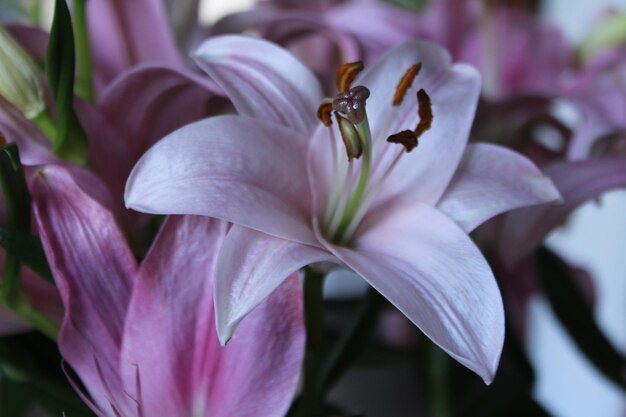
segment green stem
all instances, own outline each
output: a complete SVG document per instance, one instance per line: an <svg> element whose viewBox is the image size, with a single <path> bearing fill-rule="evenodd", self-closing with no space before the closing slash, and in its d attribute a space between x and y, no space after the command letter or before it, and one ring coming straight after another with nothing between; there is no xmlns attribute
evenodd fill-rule
<svg viewBox="0 0 626 417"><path fill-rule="evenodd" d="M307 333L306 349L305 353L303 389L299 411L300 416L320 417L323 406L322 394L318 389L317 383L319 375L322 356L324 313L323 294L324 274L313 271L310 267L305 268L304 291L305 324Z"/></svg>
<svg viewBox="0 0 626 417"><path fill-rule="evenodd" d="M56 136L56 124L48 110L49 109L45 109L32 118L31 121L36 124L39 128L50 141L54 143Z"/></svg>
<svg viewBox="0 0 626 417"><path fill-rule="evenodd" d="M27 298L19 276L20 264L19 260L10 254L5 257L4 276L1 294L3 303L18 315L26 320L52 340L56 342L59 332L59 326L37 311L31 304Z"/></svg>
<svg viewBox="0 0 626 417"><path fill-rule="evenodd" d="M95 97L92 78L92 63L87 20L86 7L87 0L73 0L74 10L74 24L77 59L78 76L77 77L77 93L89 101L94 101Z"/></svg>
<svg viewBox="0 0 626 417"><path fill-rule="evenodd" d="M428 365L429 383L429 404L432 411L432 415L436 417L447 417L451 416L448 386L448 376L450 369L450 359L444 351L433 343L430 343L430 360Z"/></svg>
<svg viewBox="0 0 626 417"><path fill-rule="evenodd" d="M370 287L360 304L348 328L344 331L327 356L320 371L320 376L318 380L318 389L322 392L328 391L333 385L340 378L366 346L369 339L376 326L379 313L383 305L384 298L374 289Z"/></svg>

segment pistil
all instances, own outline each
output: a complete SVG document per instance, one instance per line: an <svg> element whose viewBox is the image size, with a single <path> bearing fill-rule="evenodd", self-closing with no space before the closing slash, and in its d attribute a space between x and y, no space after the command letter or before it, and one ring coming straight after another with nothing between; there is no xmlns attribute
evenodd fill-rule
<svg viewBox="0 0 626 417"><path fill-rule="evenodd" d="M433 118L430 98L424 90L420 89L417 94L419 122L414 130L404 130L386 137L387 143L403 145L389 163L383 163L385 150L378 155L381 159L378 163L383 172L376 176L375 182L371 183L373 176L372 168L373 142L366 110L366 102L371 92L363 86L350 87L357 74L363 67L361 63L350 63L342 66L337 79L339 93L334 98L325 99L318 111L318 117L323 124L329 128L333 152L333 183L324 215L323 232L333 242L340 244L348 243L361 222L367 211L404 154L410 152L417 147L419 137L431 127ZM401 104L421 69L421 62L410 67L399 81L390 108L395 109ZM338 142L332 126L333 114L343 142ZM389 130L393 118L390 113L382 134ZM345 149L347 158L347 164L337 151L337 147Z"/></svg>

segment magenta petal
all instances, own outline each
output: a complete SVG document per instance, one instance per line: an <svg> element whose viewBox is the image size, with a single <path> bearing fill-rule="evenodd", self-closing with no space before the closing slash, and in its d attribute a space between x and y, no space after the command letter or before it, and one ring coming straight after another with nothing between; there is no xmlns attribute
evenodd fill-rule
<svg viewBox="0 0 626 417"><path fill-rule="evenodd" d="M35 165L53 162L57 160L52 151L50 143L37 127L31 122L24 117L22 113L8 102L2 97L0 97L0 131L6 137L7 141L17 143L20 151L21 162L26 165Z"/></svg>
<svg viewBox="0 0 626 417"><path fill-rule="evenodd" d="M18 316L16 314L6 307L0 305L0 336L15 334L27 331L31 329L31 325L26 321Z"/></svg>
<svg viewBox="0 0 626 417"><path fill-rule="evenodd" d="M132 393L143 402L145 415L185 416L194 414L193 407L202 385L210 380L214 357L220 347L215 334L212 297L213 287L213 271L216 257L227 229L227 223L203 217L186 216L168 218L162 227L161 231L141 266L138 280L135 286L125 328L121 369L128 387L134 387L138 371L141 393Z"/></svg>
<svg viewBox="0 0 626 417"><path fill-rule="evenodd" d="M306 140L296 132L251 118L235 116L219 116L188 125L160 141L142 157L131 173L127 183L125 196L126 206L142 212L165 214L193 214L219 218L290 240L315 243L315 238L309 226L310 212L310 201L305 160Z"/></svg>
<svg viewBox="0 0 626 417"><path fill-rule="evenodd" d="M227 223L203 217L186 216L169 218L164 225L152 249L142 265L129 310L125 333L122 365L127 387L136 387L139 380L140 392L131 391L133 396L142 400L144 415L149 416L233 416L244 415L267 416L283 416L291 401L297 385L303 353L304 335L300 287L297 280L289 280L243 322L237 334L225 349L221 347L216 334L213 301L214 268L218 252L227 230Z"/></svg>
<svg viewBox="0 0 626 417"><path fill-rule="evenodd" d="M422 204L417 204L410 206L396 207L392 213L379 213L378 221L372 223L355 241L352 249L326 243L327 248L349 267L359 274L401 311L430 338L458 361L478 374L488 383L492 381L498 366L504 339L504 314L501 297L494 276L482 254L461 228L437 210Z"/></svg>
<svg viewBox="0 0 626 417"><path fill-rule="evenodd" d="M123 193L126 180L137 160L158 140L180 127L204 117L208 101L220 92L219 88L207 78L166 66L140 65L121 74L102 93L97 107L82 103L78 108L79 114L90 138L90 163L96 173L106 182L119 206L116 211L123 210Z"/></svg>
<svg viewBox="0 0 626 417"><path fill-rule="evenodd" d="M464 158L446 192L437 206L468 233L485 221L501 213L517 208L558 201L560 194L550 179L544 175L531 161L519 154L500 146L485 144L472 144L467 147Z"/></svg>
<svg viewBox="0 0 626 417"><path fill-rule="evenodd" d="M222 86L240 114L273 122L292 128L306 136L318 122L316 116L322 97L321 86L311 71L287 51L274 44L255 38L233 35L224 35L207 40L195 53L195 60L214 80Z"/></svg>
<svg viewBox="0 0 626 417"><path fill-rule="evenodd" d="M102 77L99 81L103 86L125 69L140 63L164 63L174 65L182 65L182 61L173 38L161 1L157 0L91 0L87 3L91 45L94 56L95 65Z"/></svg>
<svg viewBox="0 0 626 417"><path fill-rule="evenodd" d="M106 408L111 397L127 399L120 384L117 370L125 316L131 292L132 278L136 271L136 262L110 212L82 191L68 172L59 166L49 166L41 170L32 181L34 212L41 239L66 311L59 340L60 352L78 373L97 404ZM103 386L102 379L109 382L108 386Z"/></svg>
<svg viewBox="0 0 626 417"><path fill-rule="evenodd" d="M297 390L304 353L305 335L303 320L302 293L299 281L295 275L286 281L241 323L237 332L229 343L222 351L215 371L214 388L210 395L207 416L226 417L234 417L245 415L264 417L281 417L285 415Z"/></svg>
<svg viewBox="0 0 626 417"><path fill-rule="evenodd" d="M562 195L564 204L559 206L552 206L546 205L521 209L508 214L502 232L500 244L500 251L506 263L511 265L538 247L550 231L561 225L567 218L571 212L583 203L598 197L604 192L613 189L626 187L626 162L622 159L594 159L585 161L556 163L543 171L552 179Z"/></svg>
<svg viewBox="0 0 626 417"><path fill-rule="evenodd" d="M18 23L10 24L5 27L13 37L35 61L45 61L49 36L47 32L40 28Z"/></svg>
<svg viewBox="0 0 626 417"><path fill-rule="evenodd" d="M274 237L243 227L233 226L226 239L220 255L216 270L215 300L217 328L221 342L225 343L230 339L240 321L264 300L286 279L303 267L316 262L335 260L334 256L319 247L302 244Z"/></svg>

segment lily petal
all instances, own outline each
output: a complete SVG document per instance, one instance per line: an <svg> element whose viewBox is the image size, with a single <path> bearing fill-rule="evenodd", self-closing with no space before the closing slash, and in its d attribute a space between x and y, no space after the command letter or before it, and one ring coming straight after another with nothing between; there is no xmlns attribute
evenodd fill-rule
<svg viewBox="0 0 626 417"><path fill-rule="evenodd" d="M34 205L34 213L40 236L65 308L65 315L59 339L61 353L80 375L97 405L108 408L112 396L122 400L127 399L120 384L102 382L120 380L117 372L124 320L131 292L132 278L136 270L136 263L122 233L116 225L111 213L81 190L68 171L59 166L49 166L42 169L32 180L32 193Z"/></svg>
<svg viewBox="0 0 626 417"><path fill-rule="evenodd" d="M193 407L199 390L204 388L198 385L210 377L213 354L218 344L215 336L212 298L213 272L216 257L227 230L227 224L218 220L192 216L174 216L167 219L150 251L141 266L130 304L124 334L121 367L127 387L141 386L141 392L134 392L132 396L142 400L144 415L158 415L181 416L194 414ZM202 361L206 355L210 359Z"/></svg>
<svg viewBox="0 0 626 417"><path fill-rule="evenodd" d="M380 212L377 217L355 241L352 248L341 247L326 243L326 247L348 266L360 275L393 304L430 338L454 358L478 374L489 384L493 379L499 362L504 339L504 313L501 297L494 277L486 261L473 242L455 223L436 210L426 205L419 204L394 208L393 214Z"/></svg>
<svg viewBox="0 0 626 417"><path fill-rule="evenodd" d="M103 86L109 83L114 77L125 69L140 63L156 62L182 66L182 61L173 38L164 10L162 2L158 0L94 0L88 2L87 7L89 23L91 46L94 56L95 65L103 79L98 80Z"/></svg>
<svg viewBox="0 0 626 417"><path fill-rule="evenodd" d="M247 415L245 408L247 404L254 407L254 416L284 416L297 387L304 346L304 332L302 316L302 296L298 281L293 279L282 285L268 301L243 322L238 333L227 347L221 348L216 333L213 302L214 268L218 252L228 227L225 222L203 217L186 216L168 218L140 270L140 277L135 287L125 330L122 366L128 387L142 387L132 395L142 400L144 415L188 416L193 415L228 416Z"/></svg>
<svg viewBox="0 0 626 417"><path fill-rule="evenodd" d="M613 189L626 187L626 161L619 159L600 158L582 161L557 163L544 169L545 174L551 178L563 197L564 204L557 207L544 205L517 210L507 215L500 241L500 251L504 260L508 265L512 265L539 246L549 232L564 223L568 216L579 206L583 203L598 197L604 192Z"/></svg>
<svg viewBox="0 0 626 417"><path fill-rule="evenodd" d="M408 129L415 129L419 119L416 96L419 89L424 89L429 96L432 104L433 119L431 128L420 137L419 147L409 154L404 155L388 179L380 196L380 201L400 196L434 205L438 201L452 177L462 157L473 121L480 90L480 76L474 68L461 64L452 65L449 54L442 48L427 42L410 42L394 48L359 78L354 84L364 84L372 91L366 105L374 142L374 160L381 164L390 163L400 149L396 145L387 143L386 139L392 134ZM395 87L408 68L419 63L423 65L399 107L392 106ZM380 169L372 175L381 175L385 170Z"/></svg>
<svg viewBox="0 0 626 417"><path fill-rule="evenodd" d="M141 158L131 173L126 186L125 199L127 207L143 212L165 214L193 214L219 218L290 240L312 244L316 241L309 226L310 202L305 160L306 140L294 131L246 117L232 116L218 116L185 126L160 141Z"/></svg>
<svg viewBox="0 0 626 417"><path fill-rule="evenodd" d="M316 118L317 109L323 97L321 87L313 73L290 53L281 47L263 40L249 37L233 35L225 35L209 39L195 52L195 60L227 93L240 114L274 122L292 128L305 135L309 134L318 122Z"/></svg>
<svg viewBox="0 0 626 417"><path fill-rule="evenodd" d="M8 142L17 142L20 152L21 161L26 165L35 165L53 162L57 160L52 151L50 143L36 126L31 122L25 118L21 112L2 97L0 97L0 131L5 137Z"/></svg>
<svg viewBox="0 0 626 417"><path fill-rule="evenodd" d="M454 178L437 207L469 233L485 221L501 213L518 208L556 201L560 200L560 194L550 179L541 172L531 161L519 154L503 147L487 144L469 144L466 150L464 158Z"/></svg>
<svg viewBox="0 0 626 417"><path fill-rule="evenodd" d="M283 282L290 277L296 276L299 269L312 263L326 261L336 262L336 258L322 248L298 243L278 238L246 228L234 225L230 231L224 243L216 269L215 299L217 328L220 340L223 345L230 339L241 320L271 294Z"/></svg>
<svg viewBox="0 0 626 417"><path fill-rule="evenodd" d="M115 209L121 213L123 209L123 193L126 180L136 162L156 141L180 127L204 117L208 101L222 94L218 86L206 77L202 77L172 67L143 64L126 71L109 84L102 94L97 107L82 103L76 108L91 140L90 147L90 163L96 173L106 182L119 206ZM128 213L124 213L121 217L129 218Z"/></svg>

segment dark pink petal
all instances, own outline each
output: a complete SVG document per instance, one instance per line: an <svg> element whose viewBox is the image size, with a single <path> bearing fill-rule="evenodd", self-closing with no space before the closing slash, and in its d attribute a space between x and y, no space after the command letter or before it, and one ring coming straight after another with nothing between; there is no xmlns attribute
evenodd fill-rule
<svg viewBox="0 0 626 417"><path fill-rule="evenodd" d="M392 303L429 337L455 359L478 374L488 383L492 381L498 366L504 338L504 314L501 297L493 274L484 258L476 246L455 223L435 209L422 204L400 207L396 206L392 212L378 212L363 229L349 248L326 243L326 247L348 266L360 275Z"/></svg>
<svg viewBox="0 0 626 417"><path fill-rule="evenodd" d="M0 336L15 334L27 331L31 329L31 325L23 319L18 316L8 308L0 305Z"/></svg>
<svg viewBox="0 0 626 417"><path fill-rule="evenodd" d="M213 387L208 398L207 417L236 417L244 415L264 417L281 417L285 415L297 390L304 353L305 335L303 320L302 292L298 278L293 276L288 279L241 323L237 332L226 347L221 350L221 357L212 360L218 365L214 369Z"/></svg>
<svg viewBox="0 0 626 417"><path fill-rule="evenodd" d="M45 60L47 49L49 34L40 28L19 24L10 24L5 27L15 39L28 53L34 60L42 62Z"/></svg>
<svg viewBox="0 0 626 417"><path fill-rule="evenodd" d="M518 208L556 201L560 199L560 194L550 179L544 175L532 162L520 154L499 146L484 144L472 144L467 147L464 158L452 181L437 207L451 218L468 233L485 221L501 213Z"/></svg>
<svg viewBox="0 0 626 417"><path fill-rule="evenodd" d="M35 217L46 254L65 308L65 315L59 339L61 353L77 372L97 404L104 409L109 409L109 401L128 401L119 380L118 367L124 321L131 292L132 280L137 268L135 260L110 212L82 191L67 171L59 166L49 166L41 169L31 182Z"/></svg>
<svg viewBox="0 0 626 417"><path fill-rule="evenodd" d="M56 161L57 159L53 154L50 142L33 123L26 119L20 111L0 96L0 131L9 142L16 142L19 148L22 163L26 165L37 165Z"/></svg>
<svg viewBox="0 0 626 417"><path fill-rule="evenodd" d="M172 416L283 416L294 395L299 376L304 344L304 332L302 320L302 295L297 278L287 281L242 323L238 332L224 349L220 345L216 334L213 300L214 270L217 255L228 227L224 222L204 217L185 216L168 218L141 268L140 276L134 291L124 336L123 367L127 386L134 387L139 377L140 392L133 392L133 396L140 399L145 416L167 415Z"/></svg>
<svg viewBox="0 0 626 417"><path fill-rule="evenodd" d="M511 265L538 247L547 235L551 231L564 223L573 210L585 202L599 197L603 192L613 189L626 187L626 161L622 159L609 159L605 158L574 162L564 162L555 164L545 169L544 173L551 178L563 197L564 204L557 206L544 205L517 210L507 215L501 236L500 247L501 253L507 264Z"/></svg>
<svg viewBox="0 0 626 417"><path fill-rule="evenodd" d="M304 135L309 135L318 122L316 116L318 107L323 97L319 82L308 68L287 51L276 45L263 40L249 37L232 35L225 35L208 39L195 53L195 60L226 92L240 114L262 119L292 128Z"/></svg>
<svg viewBox="0 0 626 417"><path fill-rule="evenodd" d="M146 151L159 139L180 127L204 117L210 100L217 98L219 88L207 78L166 66L140 65L125 72L108 85L101 95L98 105L94 107L81 101L76 108L90 138L90 163L96 173L107 183L117 204L116 212L124 214L124 218L128 217L128 213L124 213L123 198L124 185L133 166Z"/></svg>
<svg viewBox="0 0 626 417"><path fill-rule="evenodd" d="M144 155L134 168L127 182L125 197L127 207L143 212L165 214L193 214L219 218L289 240L312 243L316 241L310 228L310 201L305 162L306 139L296 132L276 125L245 117L233 116L219 116L188 125L171 134L159 142Z"/></svg>
<svg viewBox="0 0 626 417"><path fill-rule="evenodd" d="M132 66L142 63L164 63L174 65L182 65L182 61L174 41L164 10L163 5L160 0L91 0L87 3L90 34L91 48L98 73L101 77L98 81L100 85L105 85L122 71Z"/></svg>
<svg viewBox="0 0 626 417"><path fill-rule="evenodd" d="M221 342L225 343L230 339L240 321L272 293L289 277L296 275L299 269L312 263L325 261L336 262L335 257L322 248L285 240L239 226L233 226L228 235L222 248L216 270L215 299L217 329Z"/></svg>

